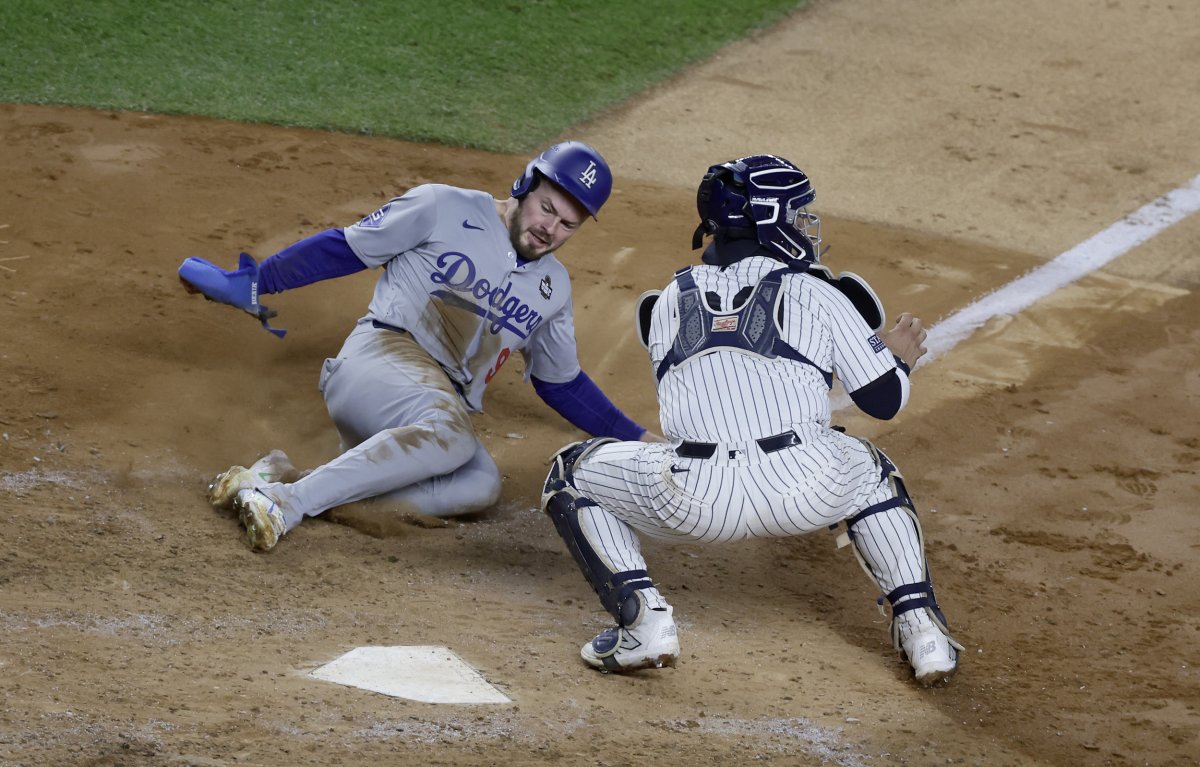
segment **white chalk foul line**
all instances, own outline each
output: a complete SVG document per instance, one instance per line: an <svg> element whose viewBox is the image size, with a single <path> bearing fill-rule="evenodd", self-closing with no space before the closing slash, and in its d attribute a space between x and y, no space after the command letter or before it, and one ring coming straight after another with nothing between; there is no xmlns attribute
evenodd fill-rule
<svg viewBox="0 0 1200 767"><path fill-rule="evenodd" d="M1015 314L1057 290L1098 269L1176 223L1200 210L1200 174L1187 184L1151 202L1092 237L994 292L974 302L931 328L926 341L927 354L918 362L918 367L934 360L968 337L991 318L1004 314Z"/></svg>

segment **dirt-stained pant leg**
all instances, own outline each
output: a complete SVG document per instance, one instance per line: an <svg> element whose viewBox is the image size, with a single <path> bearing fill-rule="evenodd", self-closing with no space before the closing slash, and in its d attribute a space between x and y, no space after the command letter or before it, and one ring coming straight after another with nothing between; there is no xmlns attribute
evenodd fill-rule
<svg viewBox="0 0 1200 767"><path fill-rule="evenodd" d="M375 500L378 504L406 510L414 510L426 515L436 517L451 517L484 510L496 504L501 494L501 478L499 469L483 444L477 440L477 449L469 461L454 471L378 496Z"/></svg>
<svg viewBox="0 0 1200 767"><path fill-rule="evenodd" d="M348 450L291 485L271 485L263 490L281 500L289 530L304 518L340 505L395 492L421 484L404 496L419 512L436 515L474 511L494 503L499 491L499 471L474 433L467 411L455 388L437 363L407 335L363 324L348 337L337 358L327 360L321 376L321 388L329 412ZM460 477L455 474L465 466L469 469Z"/></svg>

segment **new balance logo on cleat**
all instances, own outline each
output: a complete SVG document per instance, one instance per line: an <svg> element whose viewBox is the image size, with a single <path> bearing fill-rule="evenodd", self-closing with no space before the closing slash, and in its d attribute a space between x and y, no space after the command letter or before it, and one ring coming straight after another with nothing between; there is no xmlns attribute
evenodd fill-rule
<svg viewBox="0 0 1200 767"><path fill-rule="evenodd" d="M960 645L936 627L929 627L908 637L902 643L902 651L912 666L917 682L927 687L941 683L949 679L957 669L957 650L962 649Z"/></svg>
<svg viewBox="0 0 1200 767"><path fill-rule="evenodd" d="M936 641L930 640L917 648L917 658L918 662L921 662L937 651L937 645Z"/></svg>

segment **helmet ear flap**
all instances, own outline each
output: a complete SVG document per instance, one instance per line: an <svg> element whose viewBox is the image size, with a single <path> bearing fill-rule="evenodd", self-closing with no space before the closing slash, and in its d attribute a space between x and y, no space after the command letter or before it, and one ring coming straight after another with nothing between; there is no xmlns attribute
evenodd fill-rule
<svg viewBox="0 0 1200 767"><path fill-rule="evenodd" d="M511 196L519 200L531 191L535 179L536 165L536 159L529 162L521 176L514 181L511 191Z"/></svg>

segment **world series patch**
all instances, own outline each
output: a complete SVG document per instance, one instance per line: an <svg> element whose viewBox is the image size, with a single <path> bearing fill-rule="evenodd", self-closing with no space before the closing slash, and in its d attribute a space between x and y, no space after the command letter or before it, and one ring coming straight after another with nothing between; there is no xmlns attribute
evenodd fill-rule
<svg viewBox="0 0 1200 767"><path fill-rule="evenodd" d="M360 220L358 226L366 228L377 228L381 225L391 206L390 201L374 212Z"/></svg>

